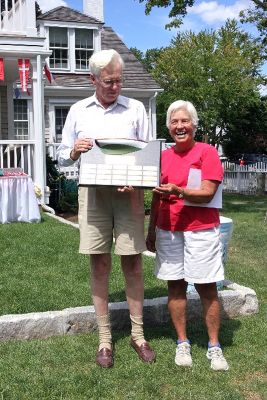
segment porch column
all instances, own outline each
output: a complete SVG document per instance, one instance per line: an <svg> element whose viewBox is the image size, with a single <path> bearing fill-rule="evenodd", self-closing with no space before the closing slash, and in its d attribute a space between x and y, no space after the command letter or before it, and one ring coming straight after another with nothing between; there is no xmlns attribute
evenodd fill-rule
<svg viewBox="0 0 267 400"><path fill-rule="evenodd" d="M27 0L25 3L24 9L23 10L25 13L23 19L24 17L25 25L25 30L27 34L27 36L37 36L36 22L35 9L35 0Z"/></svg>
<svg viewBox="0 0 267 400"><path fill-rule="evenodd" d="M33 72L32 83L33 107L33 137L35 141L34 155L33 164L33 172L34 170L33 179L35 184L41 188L42 194L41 203L44 203L45 197L44 197L46 182L46 167L45 148L44 125L44 90L43 75L41 55L37 55L36 60L32 61Z"/></svg>

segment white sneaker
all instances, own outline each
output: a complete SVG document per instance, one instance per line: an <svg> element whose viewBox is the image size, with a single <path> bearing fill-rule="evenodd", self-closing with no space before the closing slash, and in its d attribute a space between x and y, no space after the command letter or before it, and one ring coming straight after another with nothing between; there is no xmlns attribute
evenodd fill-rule
<svg viewBox="0 0 267 400"><path fill-rule="evenodd" d="M189 343L187 342L182 342L177 345L176 350L175 363L180 366L186 366L191 367L192 365L192 361L191 352L190 354L191 347Z"/></svg>
<svg viewBox="0 0 267 400"><path fill-rule="evenodd" d="M221 348L217 346L214 346L209 348L206 355L207 357L211 362L211 368L216 371L227 371L229 368L229 366L226 360L223 355Z"/></svg>

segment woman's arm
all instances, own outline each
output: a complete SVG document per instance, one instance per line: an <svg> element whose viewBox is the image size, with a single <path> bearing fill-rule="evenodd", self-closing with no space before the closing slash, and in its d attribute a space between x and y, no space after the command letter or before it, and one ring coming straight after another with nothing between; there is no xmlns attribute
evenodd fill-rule
<svg viewBox="0 0 267 400"><path fill-rule="evenodd" d="M168 195L172 194L177 196L178 198L183 199L195 203L206 203L210 202L213 198L217 190L220 183L219 181L203 180L201 183L201 187L198 189L183 188L171 183L166 184L162 184L162 185L154 189L154 193Z"/></svg>

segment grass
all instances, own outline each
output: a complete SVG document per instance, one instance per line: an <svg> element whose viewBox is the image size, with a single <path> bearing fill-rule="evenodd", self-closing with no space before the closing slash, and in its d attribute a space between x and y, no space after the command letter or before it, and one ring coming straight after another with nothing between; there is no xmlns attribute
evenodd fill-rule
<svg viewBox="0 0 267 400"><path fill-rule="evenodd" d="M156 327L145 327L147 337L157 352L157 362L151 366L141 363L129 345L129 331L114 332L115 352L115 364L112 370L102 370L94 364L97 333L58 337L42 340L4 342L0 343L0 399L24 400L81 400L85 399L148 400L152 399L183 400L266 400L267 368L266 343L267 321L267 295L266 291L267 277L267 224L264 220L267 204L267 197L224 195L224 206L222 214L234 220L234 231L230 246L226 271L226 278L255 289L259 302L259 311L257 315L222 321L221 342L231 369L226 373L213 373L205 356L207 339L205 329L200 319L189 325L189 335L192 343L193 369L181 369L174 364L175 336L172 326ZM14 224L0 226L1 242L1 312L26 312L35 310L59 309L69 306L84 305L90 303L88 284L88 258L77 254L78 242L78 231L44 216L40 225ZM145 271L146 298L166 294L166 287L158 283L153 276L153 260L145 258ZM124 299L123 281L116 259L111 284L111 301Z"/></svg>
<svg viewBox="0 0 267 400"><path fill-rule="evenodd" d="M89 264L88 257L78 253L79 241L79 231L75 228L61 223L44 214L40 224L24 224L20 223L14 224L0 225L1 243L0 241L1 264L0 303L0 314L11 314L63 309L63 308L80 306L92 304L91 295L89 287ZM153 277L153 259L146 257L145 266L146 296L151 298L167 294L165 284ZM123 276L120 267L119 258L114 256L112 279L110 285L110 301L125 301Z"/></svg>

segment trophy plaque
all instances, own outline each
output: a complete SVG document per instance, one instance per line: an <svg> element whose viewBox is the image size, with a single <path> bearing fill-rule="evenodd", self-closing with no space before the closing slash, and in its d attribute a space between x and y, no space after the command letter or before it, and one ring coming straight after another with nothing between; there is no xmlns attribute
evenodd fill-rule
<svg viewBox="0 0 267 400"><path fill-rule="evenodd" d="M79 178L79 184L93 186L131 186L145 188L151 188L159 185L160 181L160 167L161 153L164 140L154 140L147 143L142 141L123 139L95 139L93 148L89 151L81 155Z"/></svg>

